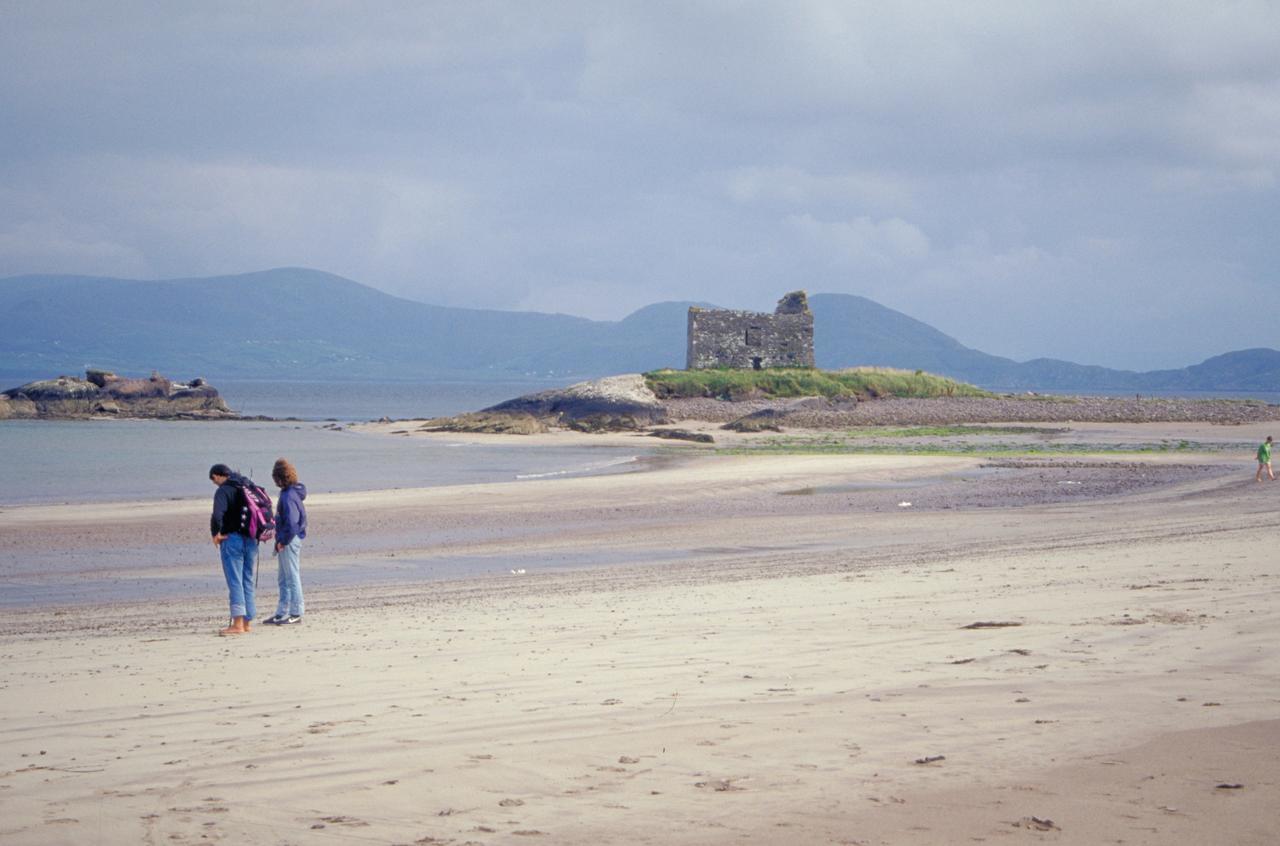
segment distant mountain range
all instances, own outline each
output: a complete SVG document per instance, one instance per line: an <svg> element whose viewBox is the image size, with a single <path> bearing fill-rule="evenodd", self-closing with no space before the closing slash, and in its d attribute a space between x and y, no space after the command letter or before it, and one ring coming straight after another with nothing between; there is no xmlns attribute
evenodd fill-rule
<svg viewBox="0 0 1280 846"><path fill-rule="evenodd" d="M315 270L289 268L225 277L147 281L71 276L19 276L0 281L0 390L10 381L101 368L139 375L156 369L171 377L252 378L279 380L332 379L509 379L538 377L572 379L685 365L686 309L707 303L667 302L646 306L620 321L594 321L569 315L440 307L395 297L341 277ZM991 388L1048 391L1280 391L1280 351L1263 348L1229 352L1184 369L1143 372L1124 371L1049 359L1018 362L972 349L920 321L861 297L839 294L812 294L817 365L830 369L866 364L925 370Z"/></svg>

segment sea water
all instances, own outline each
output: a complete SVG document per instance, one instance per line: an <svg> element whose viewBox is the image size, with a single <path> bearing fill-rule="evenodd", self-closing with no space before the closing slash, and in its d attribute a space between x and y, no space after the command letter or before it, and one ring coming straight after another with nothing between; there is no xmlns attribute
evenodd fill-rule
<svg viewBox="0 0 1280 846"><path fill-rule="evenodd" d="M530 448L509 444L480 444L431 439L354 433L344 428L327 428L320 423L143 421L9 421L0 423L0 506L45 503L68 503L192 498L209 496L208 468L222 462L272 491L270 472L276 458L284 456L294 463L311 493L405 488L538 479L635 469L639 451L614 447L568 446Z"/></svg>
<svg viewBox="0 0 1280 846"><path fill-rule="evenodd" d="M313 493L436 486L535 479L631 470L642 450L587 446L542 446L535 450L514 443L490 444L351 432L344 423L357 420L448 415L479 408L519 394L547 387L546 383L230 383L219 387L229 405L242 413L299 419L288 421L21 420L0 422L0 505L208 497L208 469L214 463L225 463L271 490L270 470L276 457L288 457Z"/></svg>
<svg viewBox="0 0 1280 846"><path fill-rule="evenodd" d="M539 380L476 382L403 381L389 382L368 381L360 382L318 381L282 382L255 380L218 380L214 384L230 407L242 415L259 415L280 418L290 417L310 421L366 421L384 418L399 419L444 416L479 410L517 396L565 385L563 381L552 382Z"/></svg>
<svg viewBox="0 0 1280 846"><path fill-rule="evenodd" d="M658 449L582 445L529 447L506 440L492 443L351 431L349 421L438 416L473 410L549 386L545 383L223 383L218 386L230 405L240 412L295 420L164 421L131 420L0 421L0 508L40 504L173 499L213 502L208 470L213 463L226 463L275 493L269 474L275 458L285 456L295 464L310 493L318 493L507 482L536 485L547 479L637 471L644 467L643 457ZM226 591L203 518L193 522L190 533L158 546L149 540L120 548L59 548L56 544L15 555L0 549L0 609L207 595L213 609ZM307 584L317 590L352 583L468 578L508 573L510 561L465 556L452 561L370 553L369 539L309 538L309 549L359 553L360 567L308 569ZM274 598L273 557L263 552L262 599ZM440 530L425 520L417 542L429 542ZM581 562L599 564L600 555L590 555ZM527 555L521 566L540 566ZM556 559L556 567L574 563Z"/></svg>

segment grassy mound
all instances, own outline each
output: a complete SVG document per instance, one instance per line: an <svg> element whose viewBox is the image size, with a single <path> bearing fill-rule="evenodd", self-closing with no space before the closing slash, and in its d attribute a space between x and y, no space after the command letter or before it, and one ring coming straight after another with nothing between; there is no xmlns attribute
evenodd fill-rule
<svg viewBox="0 0 1280 846"><path fill-rule="evenodd" d="M994 395L972 385L929 373L888 368L859 367L836 371L802 368L782 368L758 370L711 369L701 370L658 370L643 374L647 385L660 398L706 397L728 400L805 397L854 398L903 397L922 398L958 396L985 397Z"/></svg>

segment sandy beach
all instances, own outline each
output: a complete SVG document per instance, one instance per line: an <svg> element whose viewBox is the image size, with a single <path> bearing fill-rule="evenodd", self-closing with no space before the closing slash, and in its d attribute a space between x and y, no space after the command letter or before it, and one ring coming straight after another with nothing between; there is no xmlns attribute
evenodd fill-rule
<svg viewBox="0 0 1280 846"><path fill-rule="evenodd" d="M1087 446L1067 456L721 454L689 447L622 475L314 496L303 568L308 607L304 624L218 639L226 594L0 611L0 843L688 844L1190 843L1273 844L1280 796L1280 560L1276 544L1280 483L1254 484L1252 450L1267 426L1074 424L1070 436ZM7 568L21 572L23 551L53 544L73 559L107 546L149 551L205 531L207 502L6 507L0 513ZM1239 443L1240 451L1088 451L1087 443ZM435 566L502 562L501 577L417 579ZM134 574L115 563L93 577L128 580ZM275 602L269 563L259 604ZM559 433L524 440L533 450Z"/></svg>

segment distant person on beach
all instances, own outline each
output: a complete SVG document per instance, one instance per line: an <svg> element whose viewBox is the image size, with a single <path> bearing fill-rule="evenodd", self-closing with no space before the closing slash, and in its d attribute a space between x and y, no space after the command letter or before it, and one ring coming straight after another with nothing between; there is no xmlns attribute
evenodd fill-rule
<svg viewBox="0 0 1280 846"><path fill-rule="evenodd" d="M281 457L274 464L272 474L273 481L280 488L275 519L275 551L277 556L279 597L275 615L263 622L272 625L285 625L301 623L304 611L304 602L300 576L300 542L306 537L307 515L303 502L306 497L306 488L298 479L297 471L289 461Z"/></svg>
<svg viewBox="0 0 1280 846"><path fill-rule="evenodd" d="M1267 436L1265 441L1259 447L1257 453L1257 458L1259 466L1255 476L1256 482L1261 482L1264 469L1271 480L1275 479L1271 464L1271 455L1273 440L1272 436Z"/></svg>
<svg viewBox="0 0 1280 846"><path fill-rule="evenodd" d="M224 637L248 633L255 614L255 569L258 552L258 541L250 534L248 522L248 509L244 499L243 487L247 479L220 462L210 467L209 478L217 487L214 498L210 525L213 543L218 546L229 595L231 623L218 633Z"/></svg>

